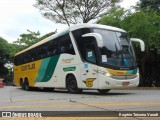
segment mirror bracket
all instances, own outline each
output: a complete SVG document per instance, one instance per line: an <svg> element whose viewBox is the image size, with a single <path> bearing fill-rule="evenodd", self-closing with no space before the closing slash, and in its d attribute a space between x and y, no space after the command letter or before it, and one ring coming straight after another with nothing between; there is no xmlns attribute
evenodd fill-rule
<svg viewBox="0 0 160 120"><path fill-rule="evenodd" d="M145 51L145 46L144 42L140 39L134 38L130 38L131 41L135 42L139 42L140 43L141 51Z"/></svg>
<svg viewBox="0 0 160 120"><path fill-rule="evenodd" d="M102 48L104 46L102 36L100 34L96 33L88 33L81 36L84 37L94 37L96 40L99 48L100 46Z"/></svg>

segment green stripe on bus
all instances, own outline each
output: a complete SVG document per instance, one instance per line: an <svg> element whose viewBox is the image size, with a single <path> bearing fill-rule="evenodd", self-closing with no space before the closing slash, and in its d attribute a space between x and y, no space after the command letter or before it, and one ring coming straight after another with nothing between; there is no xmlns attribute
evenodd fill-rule
<svg viewBox="0 0 160 120"><path fill-rule="evenodd" d="M37 79L36 77L36 82L41 82L43 79L45 75L46 67L47 69L50 58L45 58L47 59L43 59L41 65L39 69Z"/></svg>
<svg viewBox="0 0 160 120"><path fill-rule="evenodd" d="M58 56L51 57L47 68L46 71L45 75L42 81L42 82L46 82L49 81L54 73L57 63L59 59L60 55L56 55Z"/></svg>
<svg viewBox="0 0 160 120"><path fill-rule="evenodd" d="M76 69L75 65L74 67L69 67L63 68L63 71L66 72L71 71L75 71Z"/></svg>
<svg viewBox="0 0 160 120"><path fill-rule="evenodd" d="M58 60L60 56L61 55L56 55L58 56L54 56L50 58L43 59L39 70L38 75L36 79L36 82L46 82L50 80L55 70Z"/></svg>

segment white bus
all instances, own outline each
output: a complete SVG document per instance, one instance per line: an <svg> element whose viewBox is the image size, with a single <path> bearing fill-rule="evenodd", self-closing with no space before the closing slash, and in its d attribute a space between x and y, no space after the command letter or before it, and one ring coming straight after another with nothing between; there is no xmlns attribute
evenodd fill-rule
<svg viewBox="0 0 160 120"><path fill-rule="evenodd" d="M29 90L33 87L41 87L50 89L59 88L65 88L71 93L81 93L83 89L90 90L97 90L103 94L107 93L111 89L115 88L134 87L138 86L139 82L139 75L138 68L134 51L132 45L132 41L140 42L141 49L143 52L145 47L143 41L139 39L132 38L130 39L128 35L124 30L114 27L104 25L92 24L83 24L81 25L76 25L67 29L62 32L58 33L47 38L18 53L15 55L14 70L14 84L18 86L21 85L22 89Z"/></svg>

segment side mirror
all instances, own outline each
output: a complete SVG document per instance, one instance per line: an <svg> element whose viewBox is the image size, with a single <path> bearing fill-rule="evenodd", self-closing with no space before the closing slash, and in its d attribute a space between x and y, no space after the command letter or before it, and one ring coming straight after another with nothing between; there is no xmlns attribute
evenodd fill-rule
<svg viewBox="0 0 160 120"><path fill-rule="evenodd" d="M141 51L145 51L145 46L144 42L140 39L134 38L130 38L131 41L135 42L139 42L140 43Z"/></svg>
<svg viewBox="0 0 160 120"><path fill-rule="evenodd" d="M88 33L81 36L84 37L94 37L96 39L98 46L99 47L103 47L104 46L102 36L100 34L96 33Z"/></svg>

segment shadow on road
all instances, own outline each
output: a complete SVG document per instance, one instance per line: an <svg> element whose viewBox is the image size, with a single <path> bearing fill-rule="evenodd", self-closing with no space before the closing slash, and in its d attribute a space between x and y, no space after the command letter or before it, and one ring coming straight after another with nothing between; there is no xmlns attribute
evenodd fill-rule
<svg viewBox="0 0 160 120"><path fill-rule="evenodd" d="M103 94L103 95L98 92L99 91L93 90L84 90L82 93L78 94L71 94L74 95L89 95L104 96L111 96L126 95L131 95L136 94L128 90L127 91L121 90L112 90L109 92L105 94ZM70 94L72 93L70 93L65 89L45 89L35 88L30 91L25 91L27 92L41 92L54 93L52 94L57 93ZM19 88L17 89L21 90L23 89ZM24 91L26 90L22 90Z"/></svg>

